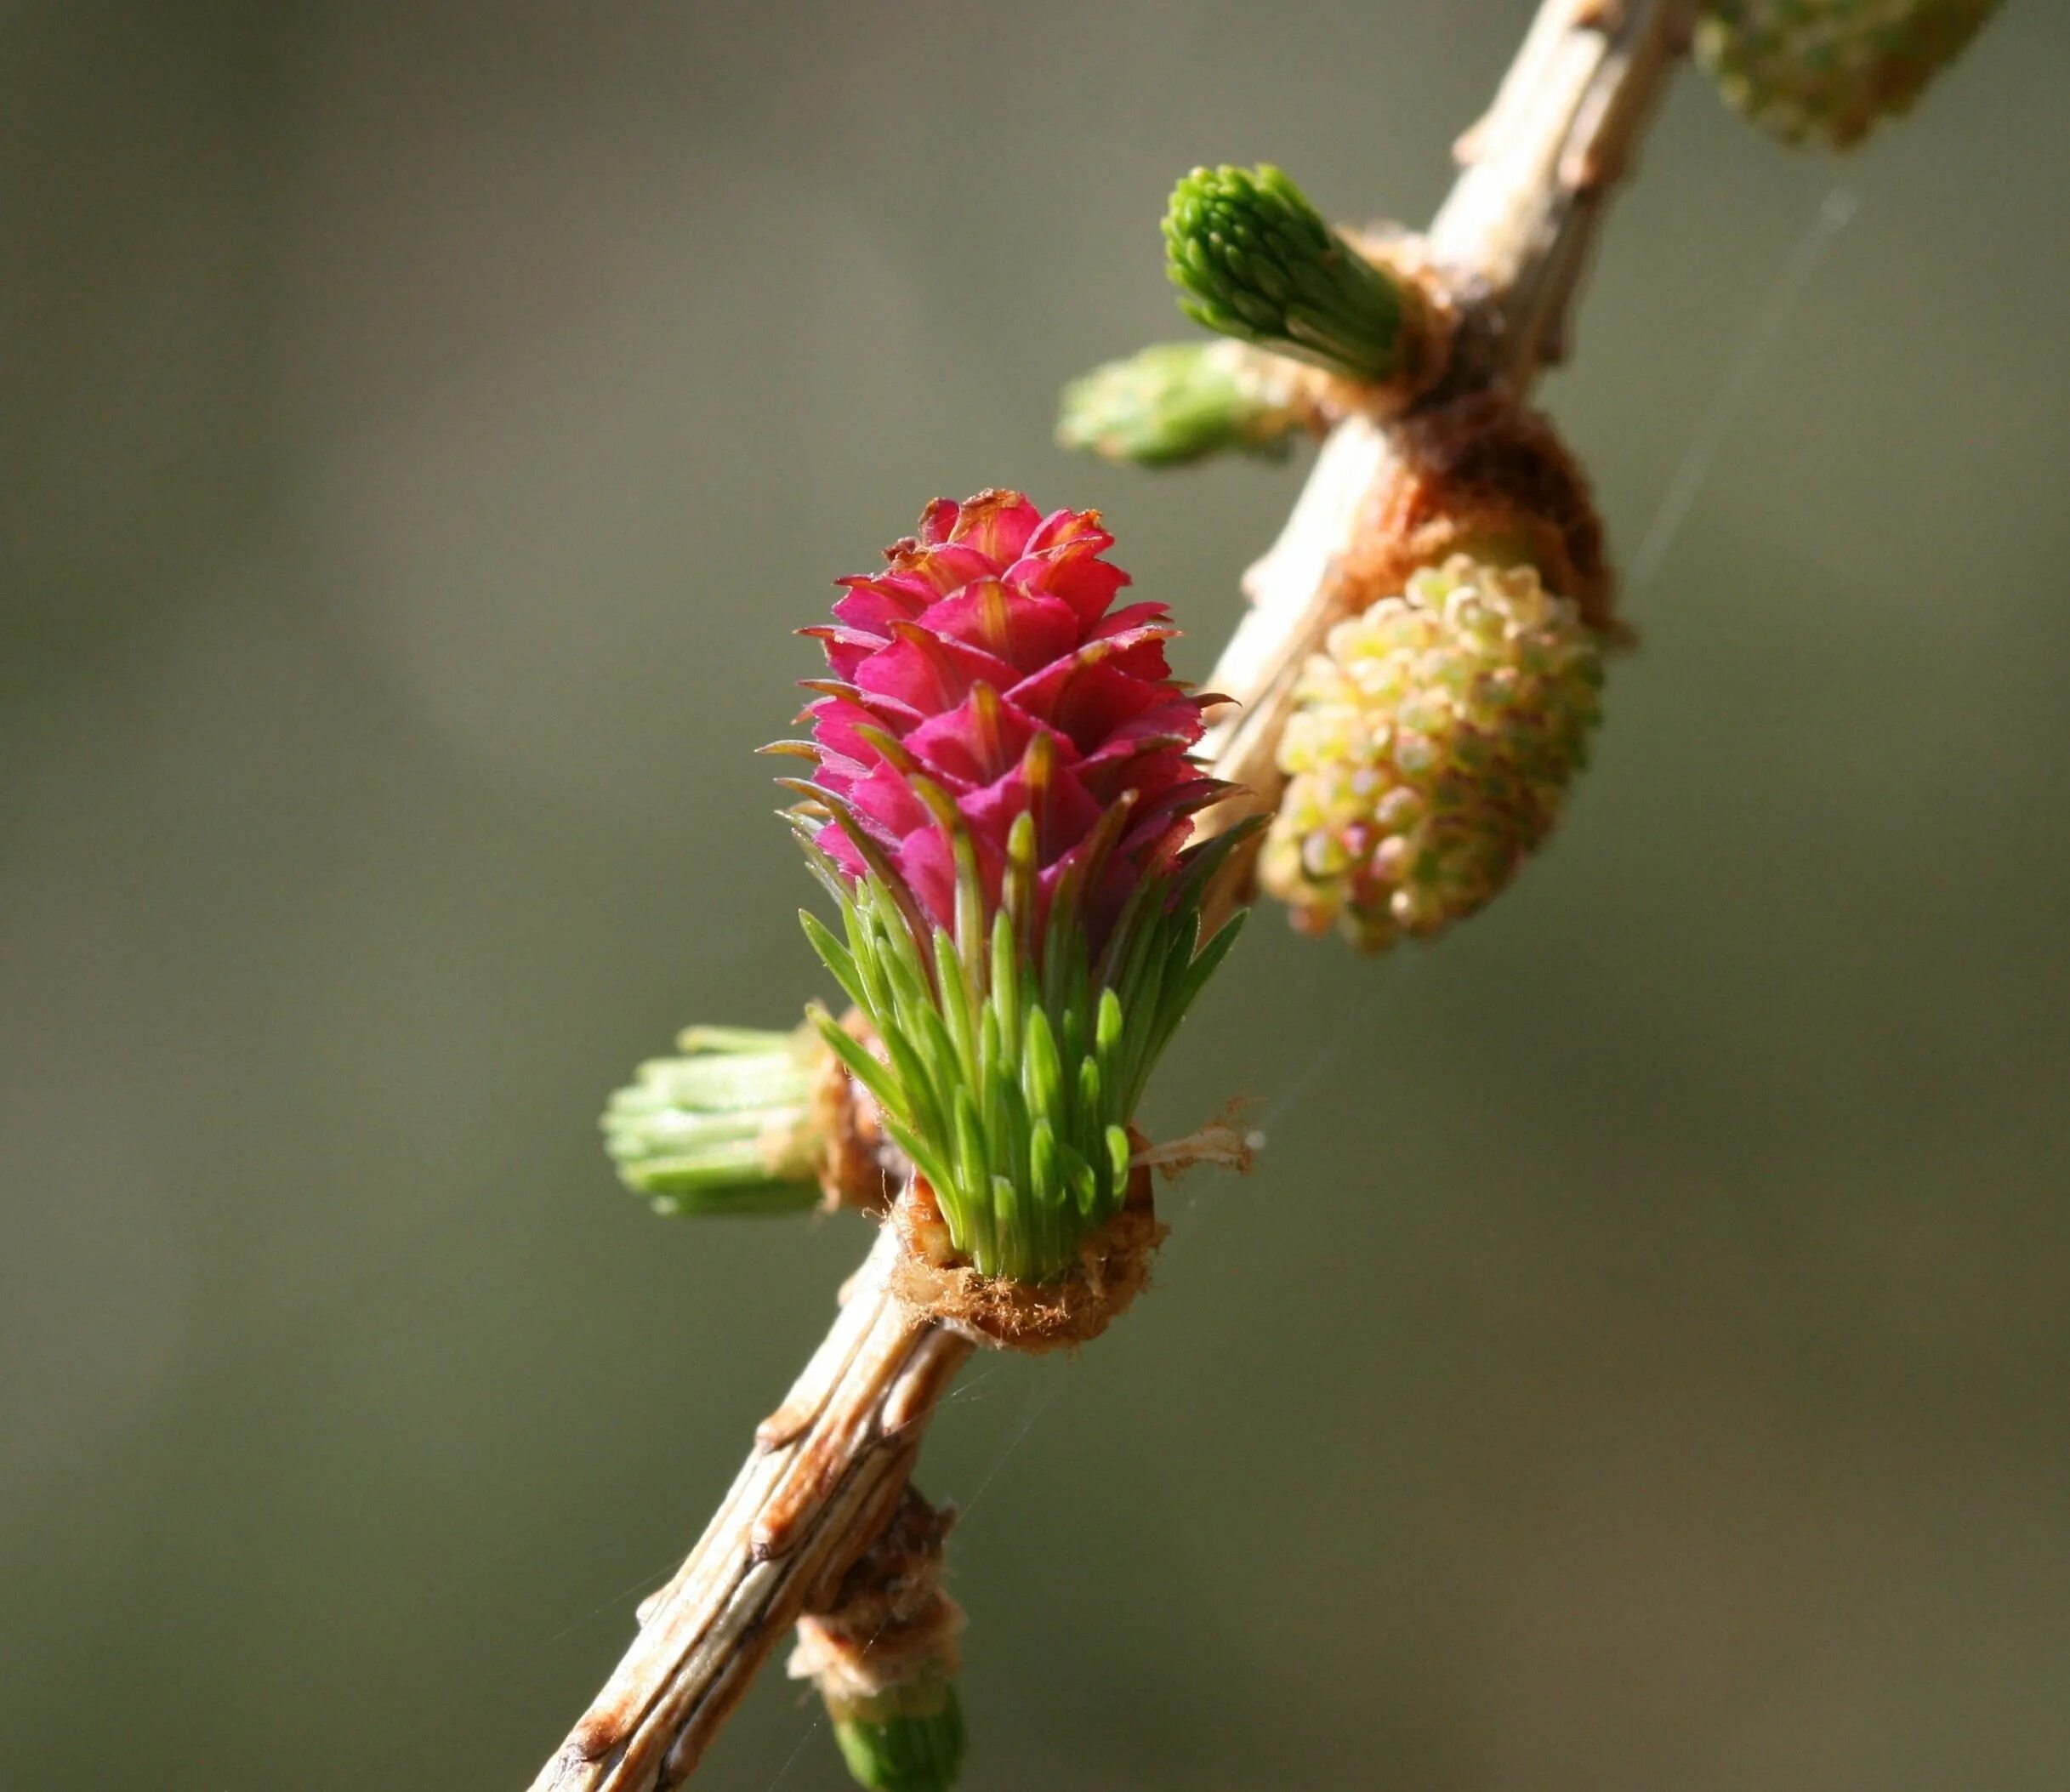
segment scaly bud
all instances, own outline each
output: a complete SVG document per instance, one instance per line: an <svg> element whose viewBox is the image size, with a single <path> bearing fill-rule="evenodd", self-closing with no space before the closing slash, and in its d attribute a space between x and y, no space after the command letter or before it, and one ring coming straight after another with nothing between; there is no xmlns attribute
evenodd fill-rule
<svg viewBox="0 0 2070 1792"><path fill-rule="evenodd" d="M1335 923L1365 950L1384 949L1404 934L1426 937L1478 909L1504 886L1553 826L1567 784L1583 765L1600 710L1601 650L1575 605L1548 593L1531 566L1499 570L1460 557L1410 577L1406 591L1335 627L1303 674L1278 757L1290 780L1260 862L1260 885L1290 904L1296 926L1319 934Z"/></svg>
<svg viewBox="0 0 2070 1792"><path fill-rule="evenodd" d="M1614 614L1614 582L1605 555L1602 530L1584 473L1547 419L1502 391L1487 390L1411 414L1390 429L1391 452L1364 504L1356 538L1332 570L1332 598L1339 614L1351 614L1402 592L1414 573L1461 555L1495 566L1532 566L1549 589L1575 604L1589 627L1607 642L1624 642L1629 634Z"/></svg>
<svg viewBox="0 0 2070 1792"><path fill-rule="evenodd" d="M1169 276L1181 290L1180 309L1204 327L1367 384L1427 384L1434 376L1446 333L1436 329L1430 302L1418 282L1379 265L1334 229L1282 171L1267 165L1252 168L1196 168L1176 185L1163 225Z"/></svg>
<svg viewBox="0 0 2070 1792"><path fill-rule="evenodd" d="M1996 9L1998 0L1709 0L1698 27L1696 53L1728 102L1754 122L1791 144L1816 140L1836 151L1856 145L1879 120L1907 112L1936 72L1957 56Z"/></svg>
<svg viewBox="0 0 2070 1792"><path fill-rule="evenodd" d="M875 1100L886 1130L929 1186L961 1258L985 1277L1047 1283L1072 1270L1086 1238L1118 1217L1131 1180L1129 1122L1158 1054L1235 936L1232 927L1200 939L1204 885L1237 836L1186 849L1193 813L1225 793L1186 756L1203 732L1201 698L1170 678L1163 646L1174 632L1158 603L1109 607L1128 576L1102 558L1112 541L1093 511L1041 514L1017 492L930 504L917 536L893 545L884 572L845 579L833 626L817 628L833 678L810 681L812 740L779 745L818 761L810 781L792 781L811 866L840 909L841 936L806 915L810 942L876 1033L880 1058L820 1015L822 1034Z"/></svg>
<svg viewBox="0 0 2070 1792"><path fill-rule="evenodd" d="M851 1777L872 1792L947 1792L958 1778L965 1749L965 1729L955 1686L964 1613L942 1587L944 1540L955 1516L952 1510L933 1508L908 1486L888 1527L843 1579L828 1607L803 1615L788 1673L817 1684Z"/></svg>
<svg viewBox="0 0 2070 1792"><path fill-rule="evenodd" d="M1065 447L1155 467L1177 466L1228 451L1282 458L1294 439L1319 429L1321 412L1290 365L1237 343L1155 344L1127 359L1105 363L1064 389L1056 440Z"/></svg>

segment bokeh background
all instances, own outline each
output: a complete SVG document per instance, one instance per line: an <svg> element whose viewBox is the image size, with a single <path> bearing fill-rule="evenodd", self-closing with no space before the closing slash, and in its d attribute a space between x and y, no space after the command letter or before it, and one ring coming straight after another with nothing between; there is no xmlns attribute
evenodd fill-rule
<svg viewBox="0 0 2070 1792"><path fill-rule="evenodd" d="M1277 159L1339 214L1425 217L1529 10L1525 0L897 5L46 3L0 22L1 601L0 1754L9 1784L88 1789L520 1786L587 1699L827 1319L860 1223L664 1224L615 1188L592 1131L605 1093L691 1018L782 1025L816 984L792 913L808 891L753 746L783 731L811 653L789 635L935 494L1005 482L1106 510L1141 590L1178 606L1198 676L1299 483L1299 467L1154 476L1066 458L1049 440L1058 384L1178 324L1154 228L1169 180L1196 161ZM1589 463L1624 558L1644 650L1617 667L1600 756L1554 849L1510 898L1438 948L1368 965L1265 915L1168 1060L1152 1120L1179 1130L1242 1094L1271 1142L1255 1175L1185 1184L1157 1295L1079 1362L981 1363L937 1423L923 1484L963 1504L954 1584L970 1609L971 1788L1380 1788L1423 1792L2059 1788L2070 1781L2070 668L2065 316L2070 14L2019 0L1914 120L1843 164L1771 147L1685 75L1609 224L1569 367L1544 390ZM757 1687L699 1783L748 1792L844 1783L810 1702L773 1673ZM1679 526L1654 526L1692 447L1702 458Z"/></svg>

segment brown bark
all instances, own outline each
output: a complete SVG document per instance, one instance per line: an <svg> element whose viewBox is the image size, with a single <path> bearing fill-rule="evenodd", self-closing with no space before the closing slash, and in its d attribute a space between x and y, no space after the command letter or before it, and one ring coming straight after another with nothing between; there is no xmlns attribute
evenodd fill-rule
<svg viewBox="0 0 2070 1792"><path fill-rule="evenodd" d="M807 1607L830 1601L844 1576L896 1509L933 1408L973 1346L954 1334L914 1317L890 1293L890 1274L901 1253L896 1233L888 1226L850 1285L835 1324L782 1404L758 1430L754 1449L697 1546L671 1583L642 1606L640 1630L601 1692L534 1782L534 1792L645 1792L685 1780L767 1656Z"/></svg>

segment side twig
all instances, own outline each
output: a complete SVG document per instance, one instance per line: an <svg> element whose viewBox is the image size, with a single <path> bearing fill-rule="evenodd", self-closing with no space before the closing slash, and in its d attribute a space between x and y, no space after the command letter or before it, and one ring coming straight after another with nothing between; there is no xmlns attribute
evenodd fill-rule
<svg viewBox="0 0 2070 1792"><path fill-rule="evenodd" d="M670 1583L640 1607L641 1630L598 1698L533 1783L534 1792L638 1792L685 1781L770 1653L806 1608L826 1601L898 1505L933 1408L973 1349L961 1336L912 1317L888 1286L901 1247L889 1226L846 1289L839 1317L784 1402L758 1429L754 1449L698 1544Z"/></svg>
<svg viewBox="0 0 2070 1792"><path fill-rule="evenodd" d="M1430 259L1468 295L1467 322L1452 374L1426 403L1453 399L1476 387L1504 383L1520 392L1568 349L1568 316L1590 244L1614 184L1629 170L1638 140L1675 59L1686 48L1693 20L1691 0L1545 0L1487 113L1461 138L1456 152L1466 165L1428 232ZM1252 604L1206 682L1237 702L1203 745L1217 776L1243 787L1243 794L1202 819L1208 833L1276 808L1284 781L1274 758L1302 665L1339 617L1332 570L1356 541L1367 496L1386 473L1393 453L1387 424L1353 413L1333 430L1279 538L1243 579ZM1239 854L1228 868L1210 923L1248 898L1254 853Z"/></svg>

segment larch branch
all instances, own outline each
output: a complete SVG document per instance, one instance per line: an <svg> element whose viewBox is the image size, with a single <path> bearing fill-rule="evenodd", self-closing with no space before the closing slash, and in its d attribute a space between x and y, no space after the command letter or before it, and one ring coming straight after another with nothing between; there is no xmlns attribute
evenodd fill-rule
<svg viewBox="0 0 2070 1792"><path fill-rule="evenodd" d="M653 1792L682 1783L771 1650L815 1598L826 1596L896 1508L932 1409L973 1348L960 1334L911 1315L889 1287L900 1243L888 1226L849 1288L840 1317L783 1405L765 1425L733 1488L674 1579L641 1609L641 1630L603 1691L535 1781L532 1792ZM1545 0L1488 112L1460 141L1464 168L1428 232L1430 254L1459 291L1467 314L1455 367L1436 398L1504 381L1520 390L1566 347L1568 310L1606 199L1630 158L1675 57L1687 44L1694 0ZM1250 607L1209 680L1239 705L1205 742L1215 773L1247 788L1203 821L1209 832L1274 806L1282 783L1273 755L1300 666L1333 622L1330 571L1354 538L1362 503L1391 453L1385 424L1354 415L1332 431L1277 543L1245 576ZM1248 894L1251 862L1237 854L1216 894L1223 913Z"/></svg>

